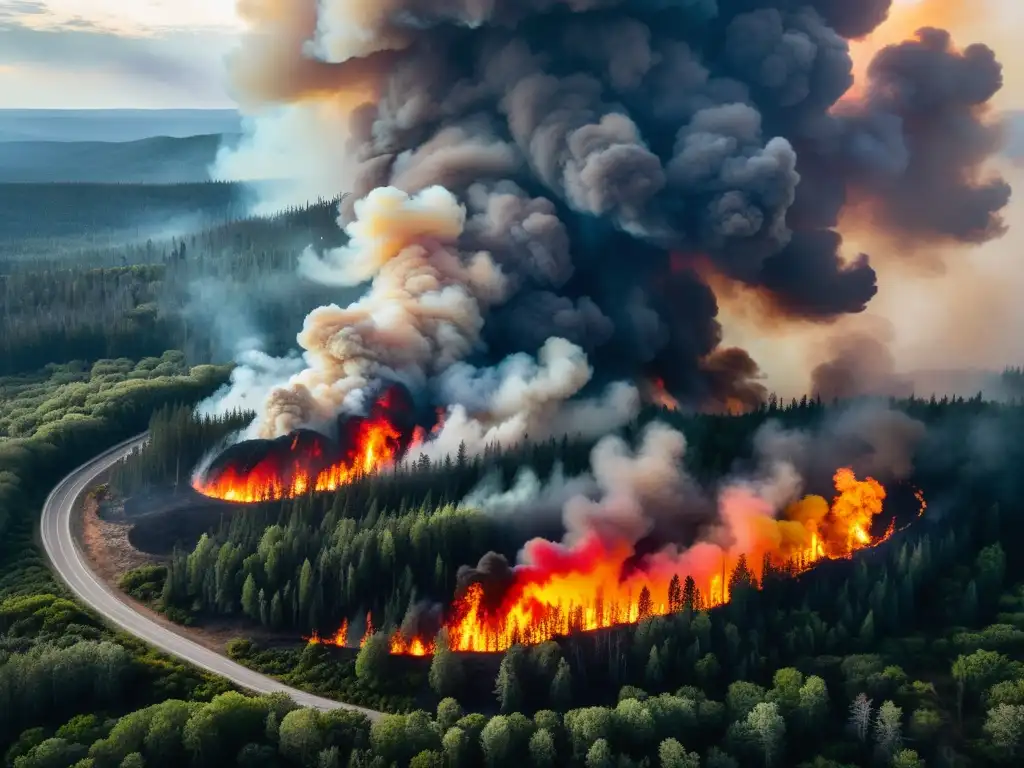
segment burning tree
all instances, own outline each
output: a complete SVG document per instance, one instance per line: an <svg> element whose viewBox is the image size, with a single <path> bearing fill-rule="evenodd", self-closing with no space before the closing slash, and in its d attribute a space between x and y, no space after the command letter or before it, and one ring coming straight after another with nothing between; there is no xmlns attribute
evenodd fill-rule
<svg viewBox="0 0 1024 768"><path fill-rule="evenodd" d="M873 521L882 513L886 490L871 476L859 481L850 468L840 468L834 475L836 495L830 504L820 496L807 496L785 508L780 520L764 518L761 535L744 542L755 547L749 551L699 544L678 560L655 559L644 567L630 569L626 566L633 553L625 543L613 548L594 535L565 551L537 539L527 546L533 562L508 570L501 579L491 578L493 566L477 568L448 609L442 635L450 650L468 652L500 652L519 644L535 645L555 637L629 624L683 609L700 610L726 604L744 588L755 588L768 573L797 575L826 559L850 558L861 549L877 546L894 534L895 518L883 534L872 536ZM390 637L390 653L420 656L432 654L436 649L434 636L407 635L399 628ZM688 568L685 577L673 569Z"/></svg>

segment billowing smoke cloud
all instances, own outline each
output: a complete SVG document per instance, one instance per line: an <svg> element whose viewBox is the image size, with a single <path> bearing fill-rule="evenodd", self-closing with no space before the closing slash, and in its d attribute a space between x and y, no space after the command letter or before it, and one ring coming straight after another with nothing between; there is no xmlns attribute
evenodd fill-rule
<svg viewBox="0 0 1024 768"><path fill-rule="evenodd" d="M897 375L895 360L884 340L865 331L832 337L829 344L830 351L829 358L815 367L812 373L812 394L827 402L836 399L847 399L867 395L880 396L907 397L914 394L913 383L909 377Z"/></svg>
<svg viewBox="0 0 1024 768"><path fill-rule="evenodd" d="M236 354L237 365L231 372L230 383L222 387L211 397L201 403L196 411L203 416L232 412L260 411L272 390L304 369L304 362L298 355L281 358L270 356L262 350L258 338L252 337L240 342Z"/></svg>
<svg viewBox="0 0 1024 768"><path fill-rule="evenodd" d="M517 473L512 484L507 490L503 488L501 473L493 470L462 500L461 505L491 514L506 515L518 514L525 510L561 509L569 499L579 496L590 496L597 492L596 482L588 475L566 478L562 464L556 464L549 478L544 483L530 467L523 467Z"/></svg>
<svg viewBox="0 0 1024 768"><path fill-rule="evenodd" d="M755 457L760 467L780 462L792 465L797 474L820 491L838 466L850 466L856 473L872 475L883 482L905 479L911 475L914 452L925 436L925 428L922 423L877 401L862 401L845 407L826 421L819 430L813 433L782 429L777 423L769 422L759 429L754 438Z"/></svg>
<svg viewBox="0 0 1024 768"><path fill-rule="evenodd" d="M916 39L880 51L869 67L870 88L865 102L839 119L855 139L846 160L851 163L856 193L868 197L875 224L918 240L949 240L966 243L981 243L1003 234L1006 226L1000 213L1010 201L1011 188L1002 178L985 178L982 164L1001 150L1005 138L1002 122L985 123L986 106L1003 85L1002 68L991 49L977 43L958 52L947 31L926 28L918 31Z"/></svg>
<svg viewBox="0 0 1024 768"><path fill-rule="evenodd" d="M339 410L358 407L361 393L374 378L394 378L451 410L438 442L446 450L575 430L610 407L618 424L636 412L637 389L608 382L655 378L687 405L754 405L766 394L755 363L740 349L722 349L716 296L686 259L699 256L725 279L752 287L788 316L823 321L862 311L877 291L869 256L845 261L836 222L848 199L868 206L878 226L915 241L979 242L1001 235L1009 187L981 176L981 164L999 148L999 131L987 122L987 104L1001 86L1001 67L982 44L960 50L938 29L882 50L869 69L867 85L856 98L846 97L853 82L848 38L868 34L887 16L890 0L556 0L477 2L270 0L244 8L253 29L233 62L237 87L248 103L290 111L296 123L307 110L323 126L326 103L348 118L333 131L307 131L304 141L323 133L324 158L336 158L339 137L346 139L344 183L354 192L341 209L350 245L304 264L306 276L338 287L369 283L365 296L349 306L314 309L299 336L308 367L270 395L257 428L264 436L325 422ZM589 406L564 405L592 395ZM259 152L255 139L242 151Z"/></svg>
<svg viewBox="0 0 1024 768"><path fill-rule="evenodd" d="M831 496L836 467L850 467L860 477L871 476L884 483L906 479L912 472L915 453L927 435L924 424L879 402L864 402L841 409L813 432L788 429L769 421L754 434L752 462L740 464L715 487L702 487L685 468L686 440L682 433L656 421L646 428L635 449L615 435L602 439L591 452L591 472L568 481L557 471L544 485L534 475L522 473L504 493L497 478L488 478L462 502L494 514L538 522L555 513L551 500L565 498L560 510L565 535L560 543L536 538L527 544L520 556L521 563L545 573L573 571L599 553L624 559L626 567L706 576L720 567L723 551L756 559L762 553L784 554L787 547L806 547L806 516L821 518L827 510L819 499L797 503L807 493ZM478 581L500 585L509 578L505 561L491 552L477 568L463 569L463 585ZM566 499L574 484L579 490Z"/></svg>

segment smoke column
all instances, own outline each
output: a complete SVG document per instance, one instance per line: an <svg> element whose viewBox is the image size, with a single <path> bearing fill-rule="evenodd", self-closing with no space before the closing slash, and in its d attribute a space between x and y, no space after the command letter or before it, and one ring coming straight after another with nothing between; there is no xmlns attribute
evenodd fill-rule
<svg viewBox="0 0 1024 768"><path fill-rule="evenodd" d="M855 90L850 40L868 35L888 17L890 0L519 0L427 2L423 0L266 0L242 6L251 28L232 63L235 86L261 126L225 165L261 155L261 135L320 158L337 191L351 191L339 218L351 240L344 249L303 260L306 276L334 286L367 285L358 302L313 310L298 337L307 367L270 393L253 429L265 438L324 423L340 410L359 407L367 385L380 378L396 379L450 412L438 444L509 442L564 430L601 430L632 417L639 401L638 381L656 380L683 404L722 409L755 405L766 394L757 365L744 350L724 346L713 282L743 287L780 318L824 324L864 310L878 290L870 255L844 258L839 219L854 205L876 230L918 248L931 243L983 243L1002 235L1010 186L981 172L1002 138L988 106L1002 86L1002 69L991 49L979 43L960 47L942 30L928 27L875 52Z"/></svg>
<svg viewBox="0 0 1024 768"><path fill-rule="evenodd" d="M958 237L909 237L902 231L878 224L878 207L870 198L853 197L841 212L838 228L845 236L845 253L870 252L880 289L866 311L826 324L799 324L780 317L756 293L716 282L726 339L747 348L764 366L772 388L788 397L808 392L807 372L823 366L812 378L812 388L826 396L847 394L973 396L983 389L987 398L1005 396L998 372L1006 365L1020 364L1022 349L1012 328L1018 327L1021 317L1016 296L1024 282L1019 254L1020 199L1015 197L999 214L1009 232L981 243ZM842 100L842 109L866 95L869 66L883 48L911 39L920 27L946 27L964 52L967 42L983 41L995 51L1004 67L1004 85L983 107L973 109L975 135L983 137L986 149L1004 144L1002 133L1021 136L1024 95L1020 54L1013 32L1021 26L1021 8L1010 0L909 0L894 3L886 22L865 38L851 41L856 83ZM1006 159L1013 147L1003 146L1000 156L969 166L974 181L986 183L1002 175L1017 188L1022 172ZM845 370L851 378L820 376ZM961 133L963 146L971 146L970 132Z"/></svg>

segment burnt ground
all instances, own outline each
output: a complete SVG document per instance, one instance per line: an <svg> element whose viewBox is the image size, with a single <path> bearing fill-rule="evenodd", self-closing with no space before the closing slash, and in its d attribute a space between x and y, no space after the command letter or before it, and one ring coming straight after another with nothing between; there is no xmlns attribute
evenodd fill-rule
<svg viewBox="0 0 1024 768"><path fill-rule="evenodd" d="M219 653L223 653L227 641L243 636L266 648L295 647L300 640L295 635L274 633L258 625L214 616L197 616L189 627L173 622L150 606L131 597L120 589L119 581L127 571L147 565L164 565L176 546L192 548L199 537L236 508L207 499L190 489L186 491L159 490L125 499L87 492L81 499L82 516L73 519L74 530L92 570L121 597L123 601L152 620Z"/></svg>
<svg viewBox="0 0 1024 768"><path fill-rule="evenodd" d="M145 493L132 496L109 506L106 519L120 522L129 526L128 539L132 547L142 552L159 557L168 556L177 548L191 551L203 533L216 528L238 510L236 506L210 499L187 486L182 488L153 489Z"/></svg>

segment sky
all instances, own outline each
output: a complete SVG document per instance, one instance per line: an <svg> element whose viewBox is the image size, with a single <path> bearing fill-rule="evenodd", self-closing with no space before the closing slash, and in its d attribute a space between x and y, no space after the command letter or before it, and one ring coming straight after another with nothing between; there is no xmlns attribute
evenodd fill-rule
<svg viewBox="0 0 1024 768"><path fill-rule="evenodd" d="M0 108L216 108L233 106L222 63L242 26L235 12L235 0L0 0ZM972 12L984 5L989 12L988 29L1014 30L1014 40L1024 25L1023 0L924 0L924 4L952 9L965 8ZM923 0L897 0L909 6ZM1007 46L1016 51L1016 41Z"/></svg>
<svg viewBox="0 0 1024 768"><path fill-rule="evenodd" d="M0 108L219 108L232 106L222 64L241 26L235 13L235 0L0 0Z"/></svg>

